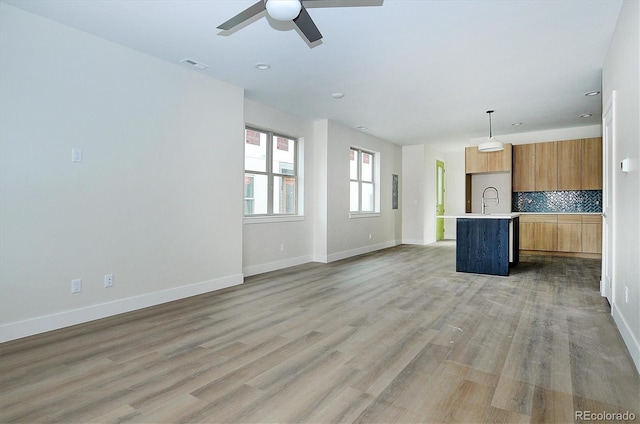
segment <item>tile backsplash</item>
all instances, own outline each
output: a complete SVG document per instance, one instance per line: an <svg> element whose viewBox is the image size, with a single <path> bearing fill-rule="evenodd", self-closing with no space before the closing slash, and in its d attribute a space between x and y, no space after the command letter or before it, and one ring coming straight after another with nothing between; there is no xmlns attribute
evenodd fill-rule
<svg viewBox="0 0 640 424"><path fill-rule="evenodd" d="M576 191L558 191L536 192L514 192L512 198L512 208L513 212L564 213L578 212L579 213L602 212L602 190L580 190Z"/></svg>

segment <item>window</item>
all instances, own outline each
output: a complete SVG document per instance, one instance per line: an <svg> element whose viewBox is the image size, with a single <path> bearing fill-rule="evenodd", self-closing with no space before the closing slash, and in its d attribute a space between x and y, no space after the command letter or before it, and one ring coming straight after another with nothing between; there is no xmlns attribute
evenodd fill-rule
<svg viewBox="0 0 640 424"><path fill-rule="evenodd" d="M245 216L268 215L293 215L297 213L297 195L298 177L297 154L297 140L289 137L255 129L245 128L245 137L244 212Z"/></svg>
<svg viewBox="0 0 640 424"><path fill-rule="evenodd" d="M374 153L356 148L350 148L350 212L371 213L376 212L376 200L375 165L376 156Z"/></svg>

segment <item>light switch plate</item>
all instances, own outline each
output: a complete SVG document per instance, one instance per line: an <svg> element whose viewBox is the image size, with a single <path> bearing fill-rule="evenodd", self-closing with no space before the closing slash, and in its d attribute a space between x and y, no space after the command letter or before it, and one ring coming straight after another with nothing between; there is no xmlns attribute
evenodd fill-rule
<svg viewBox="0 0 640 424"><path fill-rule="evenodd" d="M72 160L72 162L82 162L82 150L77 148L73 148L71 152Z"/></svg>

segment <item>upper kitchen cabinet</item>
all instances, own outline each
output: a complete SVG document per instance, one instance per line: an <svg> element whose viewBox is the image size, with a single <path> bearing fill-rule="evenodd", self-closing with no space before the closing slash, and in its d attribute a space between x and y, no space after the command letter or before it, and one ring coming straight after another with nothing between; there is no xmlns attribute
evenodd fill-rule
<svg viewBox="0 0 640 424"><path fill-rule="evenodd" d="M513 146L513 160L512 183L512 192L524 192L535 191L535 144L525 144L523 145L517 145Z"/></svg>
<svg viewBox="0 0 640 424"><path fill-rule="evenodd" d="M470 174L483 173L488 172L488 162L487 153L483 153L479 152L477 147L465 147L465 170L466 174Z"/></svg>
<svg viewBox="0 0 640 424"><path fill-rule="evenodd" d="M546 142L544 143L535 143L535 191L553 191L557 190L558 182L558 172L557 168L558 164L557 148L558 142Z"/></svg>
<svg viewBox="0 0 640 424"><path fill-rule="evenodd" d="M590 138L564 141L527 144L513 146L513 155L512 186L514 192L553 191L602 190L602 138Z"/></svg>
<svg viewBox="0 0 640 424"><path fill-rule="evenodd" d="M558 163L557 172L557 190L580 190L582 185L582 154L583 140L568 140L557 143L557 158Z"/></svg>
<svg viewBox="0 0 640 424"><path fill-rule="evenodd" d="M488 153L479 152L477 146L469 147L465 148L465 168L466 174L473 174L493 172L510 172L512 168L512 145L509 143L505 143L505 147L503 150L495 152L486 152Z"/></svg>
<svg viewBox="0 0 640 424"><path fill-rule="evenodd" d="M558 142L558 190L602 190L602 138L591 138L589 139L570 140Z"/></svg>
<svg viewBox="0 0 640 424"><path fill-rule="evenodd" d="M581 177L582 181L581 188L584 190L602 190L603 186L603 168L602 157L603 153L602 138L590 138L588 139L584 139L582 145L582 162Z"/></svg>
<svg viewBox="0 0 640 424"><path fill-rule="evenodd" d="M484 153L479 154L486 154L488 162L488 172L510 172L512 169L512 145L509 143L505 143L503 151Z"/></svg>

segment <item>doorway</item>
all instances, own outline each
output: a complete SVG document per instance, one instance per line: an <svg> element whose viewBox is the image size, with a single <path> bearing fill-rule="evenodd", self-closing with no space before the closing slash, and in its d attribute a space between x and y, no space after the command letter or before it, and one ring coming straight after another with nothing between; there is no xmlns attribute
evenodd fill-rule
<svg viewBox="0 0 640 424"><path fill-rule="evenodd" d="M444 219L437 217L444 215L445 184L444 180L445 174L444 162L436 160L436 241L443 240L445 231L444 228Z"/></svg>

